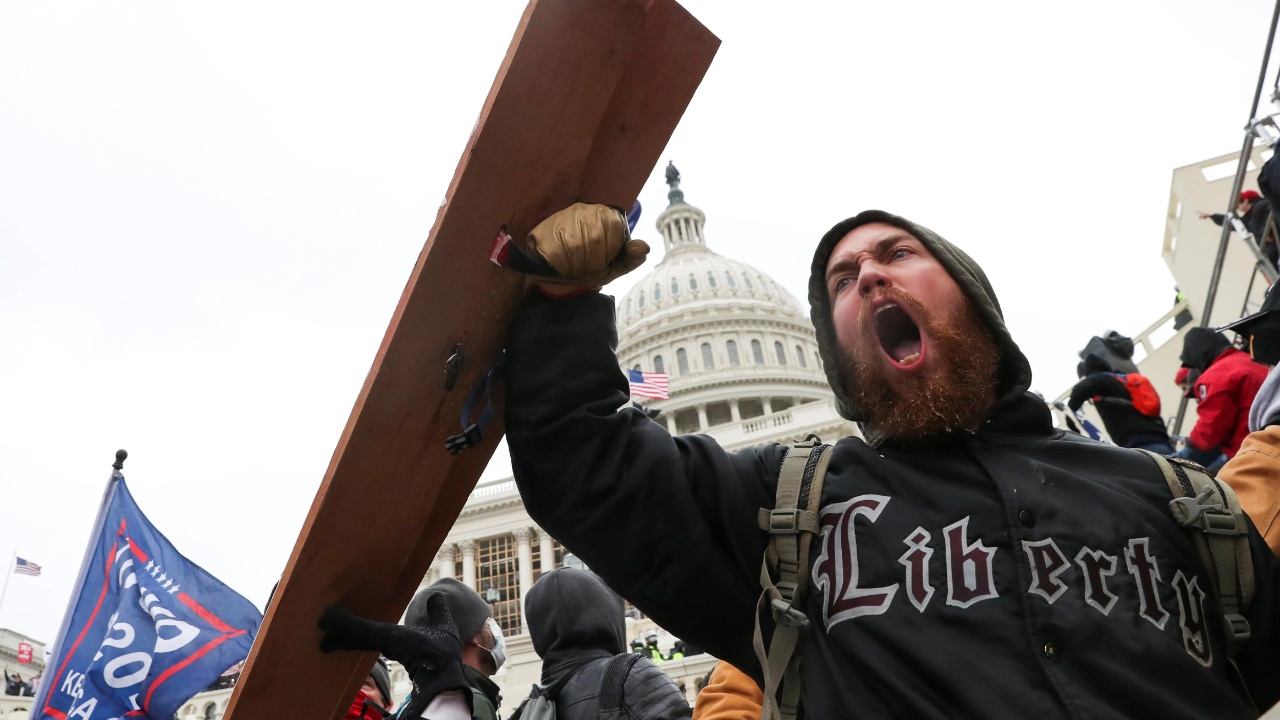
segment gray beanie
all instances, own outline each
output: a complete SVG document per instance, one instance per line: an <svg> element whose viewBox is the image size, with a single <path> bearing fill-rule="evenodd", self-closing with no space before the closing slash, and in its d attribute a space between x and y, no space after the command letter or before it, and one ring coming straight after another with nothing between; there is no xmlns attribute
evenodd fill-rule
<svg viewBox="0 0 1280 720"><path fill-rule="evenodd" d="M432 595L439 595L443 597L464 644L473 638L482 628L491 614L490 607L472 588L453 578L442 578L421 591L412 599L405 615L405 624L414 627L426 627L428 614L427 610L428 600Z"/></svg>
<svg viewBox="0 0 1280 720"><path fill-rule="evenodd" d="M917 238L937 259L952 277L985 322L1001 352L1001 361L996 390L997 407L1012 401L1028 390L1032 376L1030 364L1010 335L993 288L979 265L963 251L932 231L904 218L880 210L868 210L838 223L827 232L819 243L812 262L809 289L811 312L824 369L836 398L838 412L845 418L860 422L867 420L861 408L855 406L848 391L831 314L831 306L826 287L826 268L832 252L841 239L857 227L876 222L885 223L905 230Z"/></svg>
<svg viewBox="0 0 1280 720"><path fill-rule="evenodd" d="M375 663L369 674L376 686L382 694L387 704L387 710L394 705L394 699L391 692L391 686L388 666L384 658L379 657Z"/></svg>

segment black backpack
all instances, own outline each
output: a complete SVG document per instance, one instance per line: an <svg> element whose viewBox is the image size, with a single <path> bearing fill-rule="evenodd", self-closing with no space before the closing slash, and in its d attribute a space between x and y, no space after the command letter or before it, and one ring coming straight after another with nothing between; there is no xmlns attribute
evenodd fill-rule
<svg viewBox="0 0 1280 720"><path fill-rule="evenodd" d="M616 655L609 660L599 688L597 717L601 720L616 720L628 717L623 701L625 682L634 665L642 656L629 652ZM577 673L570 673L560 680L548 687L534 685L529 696L524 700L509 720L557 720L556 695Z"/></svg>

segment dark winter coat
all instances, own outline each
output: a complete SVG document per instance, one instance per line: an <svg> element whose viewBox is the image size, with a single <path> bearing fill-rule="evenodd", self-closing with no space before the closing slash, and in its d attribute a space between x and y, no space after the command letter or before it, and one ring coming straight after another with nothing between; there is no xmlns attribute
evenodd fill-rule
<svg viewBox="0 0 1280 720"><path fill-rule="evenodd" d="M543 660L542 687L560 686L555 696L558 720L593 720L597 719L598 699L607 666L611 657L627 652L623 602L593 573L564 567L541 576L527 594L525 604L528 629L534 649ZM690 718L691 708L673 681L649 659L641 657L635 661L623 685L623 705L629 717L638 720L676 720Z"/></svg>
<svg viewBox="0 0 1280 720"><path fill-rule="evenodd" d="M1267 220L1271 212L1271 204L1266 198L1254 200L1248 212L1241 216L1241 220L1259 245L1263 243L1266 236ZM1212 214L1210 217L1215 224L1221 226L1226 216L1222 214Z"/></svg>
<svg viewBox="0 0 1280 720"><path fill-rule="evenodd" d="M1110 372L1094 372L1081 379L1072 389L1068 404L1073 411L1079 409L1085 401L1094 400L1096 409L1112 440L1121 447L1137 447L1158 442L1170 443L1170 439L1161 419L1143 414L1132 405L1132 396L1121 380Z"/></svg>
<svg viewBox="0 0 1280 720"><path fill-rule="evenodd" d="M1218 612L1196 546L1169 515L1170 493L1155 462L1140 453L1090 441L1054 428L1044 402L1024 393L1031 371L1005 329L989 285L975 263L932 233L886 213L870 213L843 223L825 237L813 267L820 272L834 244L861 219L889 221L920 236L978 308L1004 351L996 409L977 432L961 432L923 445L845 438L836 443L822 496L822 539L815 544L807 612L811 624L801 638L806 711L809 718L1254 718L1259 713L1232 684ZM507 340L507 429L516 480L530 515L661 626L760 678L751 640L766 536L757 526L758 509L772 507L783 447L774 443L730 454L705 435L674 436L628 405L628 385L617 364L613 303L601 295L586 295L560 300L532 299L513 320ZM1277 570L1270 552L1254 532L1257 597L1249 615L1254 635L1240 660L1252 698L1264 709L1280 700ZM815 323L830 376L834 333L829 320ZM841 412L862 420L836 375L832 377Z"/></svg>
<svg viewBox="0 0 1280 720"><path fill-rule="evenodd" d="M472 695L472 720L498 720L498 709L501 703L501 697L498 686L486 675L473 667L463 664L463 673Z"/></svg>
<svg viewBox="0 0 1280 720"><path fill-rule="evenodd" d="M1053 428L1044 403L1025 395L996 414L981 430L922 448L886 442L875 448L853 437L837 443L823 495L824 538L812 567L815 590L806 608L813 624L804 637L806 701L810 718L1078 717L1251 718L1257 714L1231 685L1220 622L1206 623L1209 668L1186 649L1182 627L1215 614L1212 600L1196 601L1209 582L1192 542L1168 515L1169 492L1154 462L1138 453L1089 441ZM671 437L663 427L624 406L628 387L614 356L613 306L608 298L590 295L531 303L517 316L508 340L508 430L517 481L530 515L661 626L758 676L751 640L760 564L766 539L756 525L757 509L771 507L783 448L775 444L729 454L704 435ZM1254 698L1265 708L1280 698L1277 676L1275 570L1271 554L1255 535L1258 593L1250 618L1255 632L1243 662ZM643 508L662 509L658 523Z"/></svg>

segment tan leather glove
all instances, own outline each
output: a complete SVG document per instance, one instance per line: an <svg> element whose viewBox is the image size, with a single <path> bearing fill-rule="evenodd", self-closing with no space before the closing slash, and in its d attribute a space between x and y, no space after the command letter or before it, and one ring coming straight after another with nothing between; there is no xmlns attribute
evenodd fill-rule
<svg viewBox="0 0 1280 720"><path fill-rule="evenodd" d="M619 211L609 206L577 203L541 221L529 234L525 244L526 251L540 257L558 273L558 277L527 276L527 284L539 286L550 294L561 295L596 289L642 265L650 249L644 241L630 239L626 217Z"/></svg>

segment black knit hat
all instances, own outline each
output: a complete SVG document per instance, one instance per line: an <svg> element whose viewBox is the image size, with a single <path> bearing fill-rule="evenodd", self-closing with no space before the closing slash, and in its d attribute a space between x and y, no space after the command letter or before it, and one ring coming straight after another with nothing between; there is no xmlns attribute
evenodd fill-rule
<svg viewBox="0 0 1280 720"><path fill-rule="evenodd" d="M386 703L385 709L390 709L394 704L394 699L391 693L391 686L388 666L384 658L379 657L368 675L373 679L375 685L381 693Z"/></svg>
<svg viewBox="0 0 1280 720"><path fill-rule="evenodd" d="M418 593L411 601L405 615L405 624L414 627L423 627L427 625L427 601L433 595L439 595L443 597L464 644L473 638L482 628L491 614L490 607L472 588L453 578L442 578Z"/></svg>
<svg viewBox="0 0 1280 720"><path fill-rule="evenodd" d="M826 270L831 254L841 239L860 226L877 222L888 224L905 230L918 239L945 268L986 323L1001 353L1001 361L996 390L998 407L1020 396L1029 389L1032 377L1030 364L1009 333L994 291L985 274L975 261L960 249L932 231L903 218L884 211L868 210L838 223L829 230L820 241L813 258L809 288L811 315L825 372L836 398L838 411L845 418L859 422L867 420L863 412L854 405L847 388L831 313L831 306L826 283Z"/></svg>

